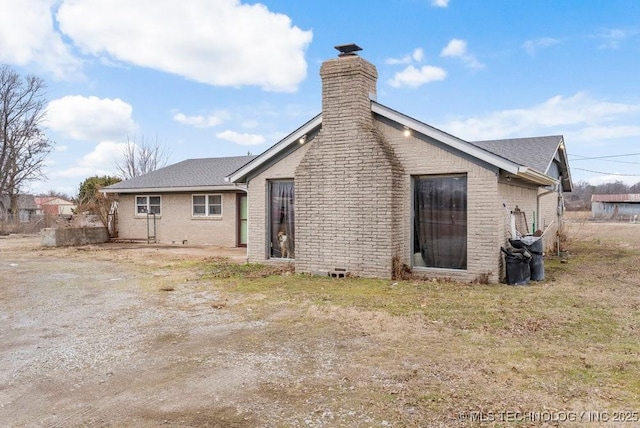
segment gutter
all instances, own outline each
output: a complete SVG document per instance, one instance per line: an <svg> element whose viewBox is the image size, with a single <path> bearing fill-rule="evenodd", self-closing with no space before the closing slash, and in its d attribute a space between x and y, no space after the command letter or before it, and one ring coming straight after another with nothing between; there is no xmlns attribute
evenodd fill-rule
<svg viewBox="0 0 640 428"><path fill-rule="evenodd" d="M105 194L121 194L144 193L173 193L196 192L221 191L236 191L238 190L246 192L246 186L242 184L228 184L230 185L214 186L200 186L178 187L155 187L120 189L115 188L115 189L104 188L99 191Z"/></svg>
<svg viewBox="0 0 640 428"><path fill-rule="evenodd" d="M521 166L516 173L516 177L517 176L526 180L537 184L549 186L550 185L558 185L559 181L545 174L539 172L531 168Z"/></svg>

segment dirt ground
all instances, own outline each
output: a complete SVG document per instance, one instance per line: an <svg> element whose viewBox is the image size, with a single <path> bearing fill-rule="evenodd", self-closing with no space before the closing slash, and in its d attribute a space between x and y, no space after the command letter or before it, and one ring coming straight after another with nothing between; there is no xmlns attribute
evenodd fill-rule
<svg viewBox="0 0 640 428"><path fill-rule="evenodd" d="M238 358L232 345L220 344L239 333L260 329L262 322L250 322L214 307L219 298L213 292L201 290L196 283L188 283L183 271L178 279L162 266L169 261L221 254L243 262L245 251L237 250L131 245L122 244L45 250L39 246L40 237L9 237L0 240L0 322L3 326L0 336L0 417L3 426L56 426L101 425L156 426L168 415L189 425L200 417L213 422L244 421L243 411L231 405L245 385L255 385L259 373L248 354ZM163 291L161 284L170 284L179 292ZM207 417L214 403L217 416Z"/></svg>
<svg viewBox="0 0 640 428"><path fill-rule="evenodd" d="M441 326L434 321L414 322L371 311L365 316L354 309L319 308L311 304L298 308L284 301L261 306L259 293L247 297L213 286L189 267L189 261L222 255L240 263L246 261L244 250L134 244L109 244L72 248L42 248L39 236L0 236L0 424L4 426L186 426L241 427L266 426L424 426L419 416L440 398L424 395L422 404L407 400L385 419L385 401L397 400L408 382L420 377L435 379L440 383L457 382L456 374L435 363L427 372L419 352L442 345ZM620 241L633 250L640 250L640 225L589 223L575 216L568 227L574 239L600 239ZM415 339L415 352L399 356L391 345L404 336Z"/></svg>

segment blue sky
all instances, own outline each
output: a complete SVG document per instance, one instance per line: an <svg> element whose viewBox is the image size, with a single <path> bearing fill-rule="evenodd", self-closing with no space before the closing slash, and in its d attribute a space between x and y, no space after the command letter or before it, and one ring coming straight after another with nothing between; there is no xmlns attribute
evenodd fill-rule
<svg viewBox="0 0 640 428"><path fill-rule="evenodd" d="M31 183L30 192L44 192L51 189L75 195L82 180L94 174L113 174L126 140L158 141L168 150L170 164L189 158L258 154L321 111L320 64L336 55L333 45L355 42L363 48L361 55L378 67L378 102L464 139L476 140L564 134L574 181L586 180L594 184L615 180L640 182L640 2L635 0L584 1L442 0L265 1L258 3L233 0L0 0L0 60L20 73L38 75L48 83L48 136L57 143L45 169L49 180ZM586 159L614 155L628 155L601 159Z"/></svg>

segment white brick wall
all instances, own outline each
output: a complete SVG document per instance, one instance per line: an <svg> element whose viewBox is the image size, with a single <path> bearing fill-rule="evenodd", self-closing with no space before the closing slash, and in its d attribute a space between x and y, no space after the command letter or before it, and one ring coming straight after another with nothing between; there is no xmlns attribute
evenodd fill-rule
<svg viewBox="0 0 640 428"><path fill-rule="evenodd" d="M393 148L404 168L404 173L398 193L402 209L400 219L402 226L402 245L399 254L406 265L412 265L412 201L411 180L413 176L428 175L467 174L467 270L414 268L414 273L432 277L449 277L464 281L472 281L482 274L488 274L491 281L498 281L500 273L498 237L501 231L500 226L501 217L500 204L497 195L497 178L495 169L487 165L480 164L436 145L428 143L413 136L405 137L402 131L377 120L376 125Z"/></svg>
<svg viewBox="0 0 640 428"><path fill-rule="evenodd" d="M201 193L182 193L162 194L161 205L161 215L156 217L156 233L157 241L161 243L174 243L181 244L186 240L188 244L197 245L215 245L229 247L237 246L236 199L236 193L230 192L206 192L211 193L222 194L223 198L222 216L218 218L214 217L192 217L192 195ZM141 216L135 215L135 195L122 193L119 197L118 218L118 231L120 239L147 239L147 220L145 215Z"/></svg>
<svg viewBox="0 0 640 428"><path fill-rule="evenodd" d="M312 139L306 142L306 144L299 146L297 150L290 154L279 162L264 171L250 181L248 187L248 204L249 208L248 217L248 236L247 255L250 262L264 262L269 261L269 254L267 245L268 221L267 203L268 195L268 180L289 179L294 178L295 173L295 169L313 141ZM296 221L298 214L298 208L296 204ZM297 196L298 189L296 187L295 191ZM296 236L297 234L297 224L296 226Z"/></svg>

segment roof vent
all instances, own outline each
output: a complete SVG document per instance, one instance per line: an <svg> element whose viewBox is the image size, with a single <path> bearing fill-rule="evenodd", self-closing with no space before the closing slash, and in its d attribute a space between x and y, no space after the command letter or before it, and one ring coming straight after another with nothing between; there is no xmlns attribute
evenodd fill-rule
<svg viewBox="0 0 640 428"><path fill-rule="evenodd" d="M362 50L362 48L353 43L349 44L335 46L335 50L336 49L340 52L338 56L341 57L358 55L355 53Z"/></svg>

